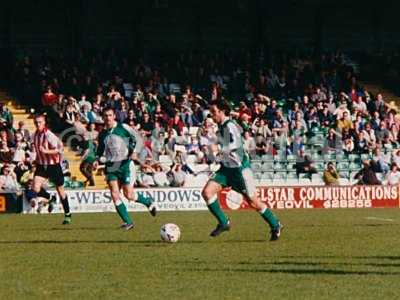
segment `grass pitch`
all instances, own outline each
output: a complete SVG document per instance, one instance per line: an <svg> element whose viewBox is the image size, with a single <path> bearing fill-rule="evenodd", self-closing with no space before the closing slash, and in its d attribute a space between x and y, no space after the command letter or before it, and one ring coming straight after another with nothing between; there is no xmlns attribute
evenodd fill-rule
<svg viewBox="0 0 400 300"><path fill-rule="evenodd" d="M256 213L251 211L229 212L233 225L232 231L214 239L207 236L215 224L213 217L206 212L161 212L155 220L146 213L133 214L137 226L133 231L125 232L116 229L119 224L118 215L109 213L97 214L74 214L72 226L64 227L60 225L62 215L0 215L0 299L169 299L385 299L400 299L400 215L397 209L362 209L358 210L297 210L276 212L285 226L281 240L272 243L267 241L268 235L267 227ZM176 244L168 244L160 241L159 232L160 226L168 222L178 223L182 232L181 240Z"/></svg>

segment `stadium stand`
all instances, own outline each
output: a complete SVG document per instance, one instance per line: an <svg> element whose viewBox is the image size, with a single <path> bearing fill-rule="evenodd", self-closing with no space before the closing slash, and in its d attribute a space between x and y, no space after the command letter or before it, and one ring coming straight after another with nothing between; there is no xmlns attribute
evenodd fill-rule
<svg viewBox="0 0 400 300"><path fill-rule="evenodd" d="M338 183L356 183L355 175L362 170L362 161L373 159L378 178L384 179L393 160L392 155L399 147L398 97L389 93L382 93L379 87L361 84L358 79L359 66L340 52L327 53L315 58L311 53L277 55L268 65L264 60L264 53L235 53L231 52L206 54L184 53L175 58L141 59L134 61L112 49L108 52L96 53L80 51L76 57L57 56L37 58L25 57L17 61L13 76L14 87L11 92L25 108L33 108L48 115L52 128L61 134L66 146L65 158L69 161L72 175L70 187L78 187L86 180L80 171L80 157L95 140L102 125L101 109L108 106L116 108L118 119L139 130L146 142L140 158L145 163L137 168L139 186L203 185L210 171L217 169L218 149L214 146L216 126L208 116L207 104L210 100L223 99L229 103L232 109L231 115L243 128L245 145L252 157L252 166L256 179L261 183L279 185L325 184L323 175L328 162L333 162L339 176ZM29 113L12 102L7 104L15 116L15 123L24 119L28 130L33 131ZM96 172L92 186L105 188L103 177ZM9 99L8 95L2 94L1 99Z"/></svg>

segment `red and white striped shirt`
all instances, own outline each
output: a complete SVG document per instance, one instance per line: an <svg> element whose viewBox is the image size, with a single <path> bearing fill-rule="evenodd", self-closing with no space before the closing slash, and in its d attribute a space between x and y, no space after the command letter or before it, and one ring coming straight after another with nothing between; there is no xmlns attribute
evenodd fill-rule
<svg viewBox="0 0 400 300"><path fill-rule="evenodd" d="M62 142L56 135L46 128L41 132L37 130L34 134L33 139L33 144L36 155L36 163L40 165L51 165L60 164L61 160L62 160L61 155L63 150L63 146ZM54 154L48 154L44 153L39 149L42 147L51 150L58 150L58 153Z"/></svg>

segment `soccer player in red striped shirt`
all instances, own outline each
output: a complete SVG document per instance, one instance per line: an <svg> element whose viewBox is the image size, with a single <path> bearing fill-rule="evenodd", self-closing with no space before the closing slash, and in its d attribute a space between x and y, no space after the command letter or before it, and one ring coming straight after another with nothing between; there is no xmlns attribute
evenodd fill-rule
<svg viewBox="0 0 400 300"><path fill-rule="evenodd" d="M44 115L39 115L35 117L34 122L36 127L36 131L33 136L33 147L36 154L36 170L34 176L32 188L35 193L39 193L45 182L48 180L54 183L63 207L65 216L62 224L66 225L71 223L71 216L68 199L64 189L64 178L61 163L61 157L63 149L62 141L52 132L46 127L46 120Z"/></svg>

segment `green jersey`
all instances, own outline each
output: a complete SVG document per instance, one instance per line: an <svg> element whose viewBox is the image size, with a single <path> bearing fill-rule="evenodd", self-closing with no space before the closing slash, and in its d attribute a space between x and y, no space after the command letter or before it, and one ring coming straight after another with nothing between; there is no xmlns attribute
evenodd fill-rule
<svg viewBox="0 0 400 300"><path fill-rule="evenodd" d="M222 165L227 168L247 168L250 166L250 162L248 154L243 147L244 143L242 137L242 130L240 126L234 121L226 118L223 123L219 126L217 134L218 142L221 147L221 157L220 161Z"/></svg>
<svg viewBox="0 0 400 300"><path fill-rule="evenodd" d="M96 147L93 142L93 140L87 140L84 147L86 151L87 149L87 154L84 158L83 161L89 163L93 163L96 159Z"/></svg>
<svg viewBox="0 0 400 300"><path fill-rule="evenodd" d="M97 157L105 156L107 162L117 162L127 160L132 152L138 153L142 150L143 146L143 140L139 133L135 130L126 124L116 123L114 127L107 129L108 128L103 129L99 136L99 143L97 151Z"/></svg>

